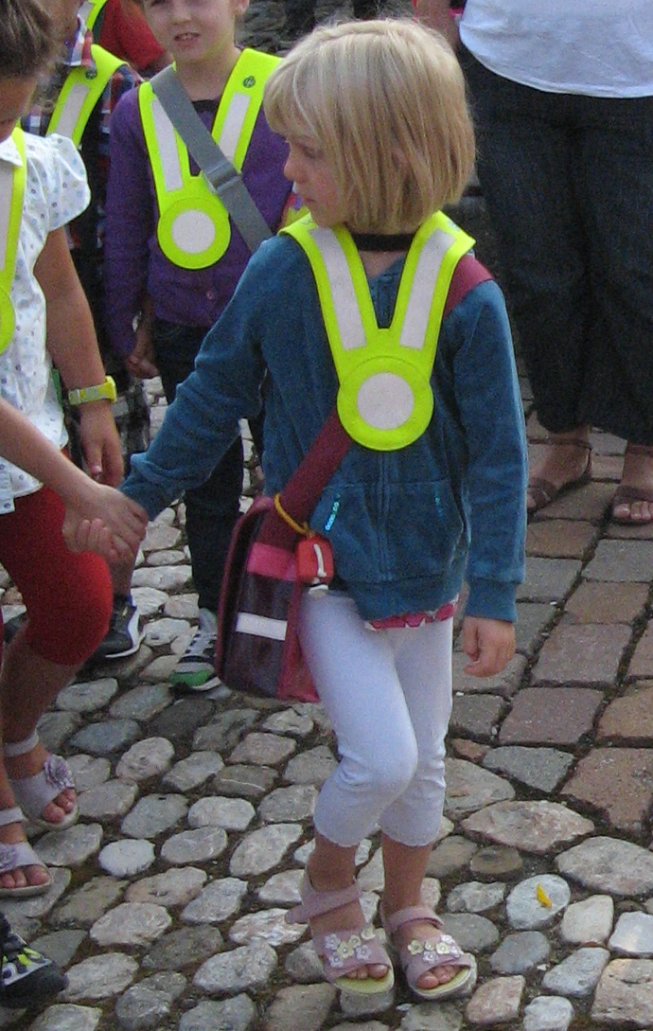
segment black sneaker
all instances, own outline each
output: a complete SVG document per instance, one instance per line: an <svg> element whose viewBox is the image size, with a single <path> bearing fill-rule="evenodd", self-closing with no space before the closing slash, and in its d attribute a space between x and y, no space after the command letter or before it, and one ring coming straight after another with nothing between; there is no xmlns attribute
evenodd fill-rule
<svg viewBox="0 0 653 1031"><path fill-rule="evenodd" d="M92 664L130 656L137 651L143 638L138 610L131 597L115 595L114 600L113 611L108 632L104 639L89 660Z"/></svg>
<svg viewBox="0 0 653 1031"><path fill-rule="evenodd" d="M31 947L16 933L12 931L6 918L0 914L0 1005L12 1009L18 1009L37 1006L47 1001L60 992L68 985L68 979L55 963L37 950Z"/></svg>

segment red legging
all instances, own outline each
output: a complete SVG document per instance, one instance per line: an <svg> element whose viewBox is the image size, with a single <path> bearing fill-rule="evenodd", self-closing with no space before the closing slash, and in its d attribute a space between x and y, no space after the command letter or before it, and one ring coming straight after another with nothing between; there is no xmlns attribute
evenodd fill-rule
<svg viewBox="0 0 653 1031"><path fill-rule="evenodd" d="M15 499L15 512L0 516L0 561L20 590L29 615L27 642L40 657L59 665L79 665L92 655L107 633L112 607L112 588L108 567L103 559L91 553L74 554L68 550L61 532L65 509L62 500L46 486L34 493Z"/></svg>

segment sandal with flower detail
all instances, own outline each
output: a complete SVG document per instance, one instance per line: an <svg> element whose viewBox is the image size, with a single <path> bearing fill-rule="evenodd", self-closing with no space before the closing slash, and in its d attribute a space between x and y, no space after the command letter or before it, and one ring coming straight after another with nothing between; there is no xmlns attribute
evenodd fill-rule
<svg viewBox="0 0 653 1031"><path fill-rule="evenodd" d="M35 775L23 778L9 778L9 782L17 804L21 807L31 824L40 829L49 830L63 830L76 823L79 816L78 804L58 822L49 821L43 818L41 814L48 804L56 799L62 791L75 787L73 776L69 765L61 756L49 755L42 769ZM40 740L35 730L28 738L18 742L5 742L3 748L5 756L10 758L26 754L34 749Z"/></svg>
<svg viewBox="0 0 653 1031"><path fill-rule="evenodd" d="M24 898L44 894L52 886L53 880L51 875L31 846L27 841L12 843L0 843L0 874L10 873L22 867L33 866L43 867L48 875L48 880L40 884L29 884L12 888L0 886L0 898ZM19 807L14 807L0 811L0 826L6 826L10 824L25 821L24 815Z"/></svg>
<svg viewBox="0 0 653 1031"><path fill-rule="evenodd" d="M407 945L397 946L392 940L398 929L413 922L428 922L441 931L442 921L430 908L423 906L414 906L399 910L388 917L382 917L386 936L398 953L400 963L409 988L418 996L425 999L441 999L458 993L472 976L472 959L464 953L450 934L440 933L438 937L428 940L413 938ZM448 981L431 988L421 988L417 983L422 976L440 966L455 966L461 969Z"/></svg>
<svg viewBox="0 0 653 1031"><path fill-rule="evenodd" d="M390 957L376 937L374 929L370 924L360 928L332 931L312 936L314 948L322 962L325 979L342 990L367 995L387 992L394 985L394 973ZM342 890L318 891L313 887L306 872L300 890L301 904L288 911L285 918L287 923L308 923L310 919L337 910L361 898L361 888L355 883ZM380 965L389 967L387 973L383 978L354 978L346 975L363 966Z"/></svg>

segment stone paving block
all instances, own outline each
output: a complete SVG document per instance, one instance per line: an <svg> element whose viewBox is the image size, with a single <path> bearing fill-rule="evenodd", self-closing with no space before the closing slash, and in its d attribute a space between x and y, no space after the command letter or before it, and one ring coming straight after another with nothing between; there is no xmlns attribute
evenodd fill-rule
<svg viewBox="0 0 653 1031"><path fill-rule="evenodd" d="M650 623L640 638L636 646L635 650L628 666L627 674L628 678L653 678L653 624Z"/></svg>
<svg viewBox="0 0 653 1031"><path fill-rule="evenodd" d="M561 625L554 628L541 650L533 670L532 684L579 684L609 686L615 682L619 666L631 636L630 627L623 625Z"/></svg>
<svg viewBox="0 0 653 1031"><path fill-rule="evenodd" d="M641 540L651 540L653 537L653 523L638 525L623 525L612 522L610 522L605 529L605 536L612 539Z"/></svg>
<svg viewBox="0 0 653 1031"><path fill-rule="evenodd" d="M602 715L598 725L596 739L600 742L626 743L651 746L653 742L653 686L630 691L626 695L611 702Z"/></svg>
<svg viewBox="0 0 653 1031"><path fill-rule="evenodd" d="M511 661L501 673L493 677L483 678L475 677L464 673L464 667L469 663L469 659L462 651L454 651L452 669L454 691L466 694L493 694L508 698L515 694L519 687L526 669L527 662L525 657L521 655L515 655Z"/></svg>
<svg viewBox="0 0 653 1031"><path fill-rule="evenodd" d="M639 834L644 828L648 813L653 803L653 751L640 748L594 748L578 764L571 778L561 790L561 795L576 803L587 804L604 816L615 830Z"/></svg>
<svg viewBox="0 0 653 1031"><path fill-rule="evenodd" d="M581 563L577 560L561 558L548 558L532 557L527 559L526 568L526 581L517 588L517 601L537 601L544 602L557 601L568 593L574 584L581 570Z"/></svg>
<svg viewBox="0 0 653 1031"><path fill-rule="evenodd" d="M648 593L648 585L640 583L606 582L583 581L566 601L564 618L566 622L598 624L631 623L642 614L647 601Z"/></svg>
<svg viewBox="0 0 653 1031"><path fill-rule="evenodd" d="M555 519L530 522L527 530L526 549L528 555L550 558L570 558L581 559L594 544L600 535L597 526L587 522Z"/></svg>
<svg viewBox="0 0 653 1031"><path fill-rule="evenodd" d="M631 582L650 582L653 572L653 541L601 540L598 545L594 556L582 573L585 579L598 581Z"/></svg>
<svg viewBox="0 0 653 1031"><path fill-rule="evenodd" d="M644 959L615 959L607 965L603 972L597 988L591 1013L592 1022L598 1027L647 1029L653 1027L653 961Z"/></svg>
<svg viewBox="0 0 653 1031"><path fill-rule="evenodd" d="M501 697L487 694L474 696L467 695L455 696L453 700L453 707L450 722L450 732L470 736L483 741L490 741L496 734L498 725L505 703Z"/></svg>
<svg viewBox="0 0 653 1031"><path fill-rule="evenodd" d="M572 746L591 731L596 714L603 701L602 692L588 688L556 688L539 687L522 689L514 700L513 709L504 721L499 733L499 743L503 745L512 744L523 744Z"/></svg>
<svg viewBox="0 0 653 1031"><path fill-rule="evenodd" d="M488 751L483 761L483 765L494 772L507 775L528 787L546 793L554 791L566 775L574 760L570 754L556 749L518 746L497 747Z"/></svg>
<svg viewBox="0 0 653 1031"><path fill-rule="evenodd" d="M549 602L518 602L517 608L516 637L517 641L517 651L529 657L536 651L553 622L559 618L559 607Z"/></svg>

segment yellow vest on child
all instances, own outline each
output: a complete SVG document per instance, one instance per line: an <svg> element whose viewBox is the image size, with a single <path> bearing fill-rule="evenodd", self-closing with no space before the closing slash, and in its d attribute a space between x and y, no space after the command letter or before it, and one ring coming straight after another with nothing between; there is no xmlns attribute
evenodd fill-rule
<svg viewBox="0 0 653 1031"><path fill-rule="evenodd" d="M26 178L26 164L24 134L21 128L16 126L11 137L17 148L21 159L21 165L15 165L8 162L0 162L0 353L4 352L12 341L15 330L15 314L11 294L11 290L15 275L20 229L22 219Z"/></svg>
<svg viewBox="0 0 653 1031"><path fill-rule="evenodd" d="M152 168L159 214L157 229L158 242L165 256L177 266L188 269L200 269L214 265L225 253L231 241L231 227L227 209L202 174L191 175L189 154L185 144L173 126L149 83L145 82L139 88L139 104L145 140ZM265 83L281 59L250 49L244 49L229 78L220 101L212 129L213 138L237 171L241 172L262 103Z"/></svg>
<svg viewBox="0 0 653 1031"><path fill-rule="evenodd" d="M84 0L79 10L79 14L90 30L92 30L96 22L108 0Z"/></svg>
<svg viewBox="0 0 653 1031"><path fill-rule="evenodd" d="M281 229L298 242L308 257L316 283L325 327L339 381L337 408L344 427L356 442L374 450L389 451L400 449L415 441L427 428L433 414L434 402L431 379L440 329L450 284L459 259L470 250L475 241L441 212L434 213L417 231L409 248L401 277L392 322L387 329L378 326L364 266L350 233L343 227L319 228L309 216Z"/></svg>
<svg viewBox="0 0 653 1031"><path fill-rule="evenodd" d="M54 108L46 134L58 133L71 139L79 147L85 129L91 114L115 72L126 63L123 60L114 56L100 46L93 44L91 50L94 65L93 69L80 66L70 68Z"/></svg>

